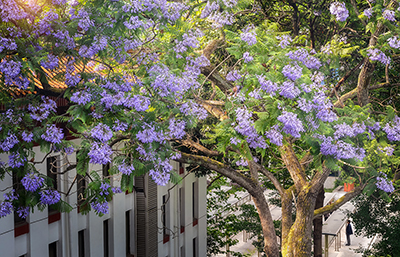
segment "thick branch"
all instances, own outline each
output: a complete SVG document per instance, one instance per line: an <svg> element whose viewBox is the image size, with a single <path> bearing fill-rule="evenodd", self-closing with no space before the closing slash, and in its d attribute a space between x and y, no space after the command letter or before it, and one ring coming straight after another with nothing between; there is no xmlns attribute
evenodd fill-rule
<svg viewBox="0 0 400 257"><path fill-rule="evenodd" d="M278 179L270 172L261 165L252 161L251 160L253 166L255 167L271 181L280 194L281 195L285 194L284 193L284 189Z"/></svg>
<svg viewBox="0 0 400 257"><path fill-rule="evenodd" d="M334 87L329 96L329 97L333 97L335 94L335 90L337 91L344 82L358 69L359 69L363 62L364 61L361 61L353 68L344 75L338 82Z"/></svg>
<svg viewBox="0 0 400 257"><path fill-rule="evenodd" d="M334 211L338 209L346 203L358 195L362 192L366 184L365 185L357 187L352 191L344 195L334 202L330 204L318 209L314 211L314 218L318 217L323 215Z"/></svg>
<svg viewBox="0 0 400 257"><path fill-rule="evenodd" d="M292 178L296 188L298 192L300 192L302 187L306 185L307 181L301 165L292 147L291 143L286 143L286 144L282 146L279 148L281 155L286 167L288 170Z"/></svg>
<svg viewBox="0 0 400 257"><path fill-rule="evenodd" d="M197 164L215 171L220 174L230 179L244 188L252 195L257 195L256 189L258 182L251 179L251 178L247 177L229 166L205 156L194 155L181 152L181 158L176 161L192 164Z"/></svg>
<svg viewBox="0 0 400 257"><path fill-rule="evenodd" d="M218 104L212 103L218 101L205 101L201 99L197 99L196 101L197 103L202 105L204 109L205 109L211 114L216 117L221 121L222 121L229 118L228 117L225 113L226 112L221 109L219 102Z"/></svg>
<svg viewBox="0 0 400 257"><path fill-rule="evenodd" d="M193 141L189 139L185 139L183 140L176 140L174 141L178 142L187 147L190 148L192 147L202 152L208 156L219 156L223 154L219 152L211 150L205 147L200 144Z"/></svg>

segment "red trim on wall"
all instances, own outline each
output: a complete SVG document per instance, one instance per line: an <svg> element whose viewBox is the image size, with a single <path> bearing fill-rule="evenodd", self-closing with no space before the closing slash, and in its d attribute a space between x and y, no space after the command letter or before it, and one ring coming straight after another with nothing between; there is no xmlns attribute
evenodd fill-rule
<svg viewBox="0 0 400 257"><path fill-rule="evenodd" d="M180 228L180 233L184 233L185 229L184 225L183 227L182 225Z"/></svg>
<svg viewBox="0 0 400 257"><path fill-rule="evenodd" d="M193 227L197 225L198 223L198 219L197 218L193 218Z"/></svg>
<svg viewBox="0 0 400 257"><path fill-rule="evenodd" d="M169 243L170 237L169 235L165 235L163 239L163 244L167 243L168 241Z"/></svg>
<svg viewBox="0 0 400 257"><path fill-rule="evenodd" d="M179 174L184 174L184 167L180 167L179 170Z"/></svg>
<svg viewBox="0 0 400 257"><path fill-rule="evenodd" d="M14 228L14 236L17 237L21 235L29 233L29 223L25 222L24 223Z"/></svg>
<svg viewBox="0 0 400 257"><path fill-rule="evenodd" d="M57 213L50 214L48 217L48 224L50 224L57 221L61 219L61 213L59 212L55 212Z"/></svg>

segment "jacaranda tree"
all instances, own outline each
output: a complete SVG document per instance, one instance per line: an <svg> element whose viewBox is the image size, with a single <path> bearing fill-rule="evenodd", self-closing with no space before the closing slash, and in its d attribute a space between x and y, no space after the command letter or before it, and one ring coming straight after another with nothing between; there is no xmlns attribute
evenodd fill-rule
<svg viewBox="0 0 400 257"><path fill-rule="evenodd" d="M20 179L15 189L7 191L0 206L0 217L15 211L23 218L34 208L42 209L48 204L65 211L70 209L59 192L52 189L52 181L36 170L34 146L38 145L43 153L59 152L66 155L77 151L77 163L65 168L64 173L76 168L77 172L92 179L85 193L84 211L94 209L100 216L108 211L108 202L114 193L132 189L134 176L148 173L157 184L164 185L173 177L171 160L198 165L227 177L251 193L259 215L264 239L264 251L267 256L299 256L310 256L312 223L315 218L336 209L363 191L371 193L378 188L383 196L394 191L392 166L397 164L395 145L400 139L400 119L396 114L396 96L391 90L397 86L398 74L392 71L400 46L397 23L400 16L397 1L391 0L334 2L320 1L210 1L168 2L164 0L70 0L0 0L0 76L2 112L1 117L0 150L8 155L1 164L1 177L12 175ZM330 171L342 169L358 179L356 188L330 205L314 210L317 196ZM282 244L279 250L269 206L263 194L265 186L273 186L280 194L282 209ZM121 180L120 188L111 187L107 178L103 180L89 169L91 164L111 165L110 173ZM73 145L68 137L80 138L79 145ZM68 104L62 107L56 102L65 98Z"/></svg>

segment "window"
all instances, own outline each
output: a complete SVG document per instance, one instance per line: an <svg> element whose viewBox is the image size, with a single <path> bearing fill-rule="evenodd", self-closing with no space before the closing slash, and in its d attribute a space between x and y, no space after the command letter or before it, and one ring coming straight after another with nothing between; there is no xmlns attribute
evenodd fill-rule
<svg viewBox="0 0 400 257"><path fill-rule="evenodd" d="M128 257L131 253L130 244L131 237L130 236L131 221L130 223L131 218L130 220L131 215L131 211L126 211L125 216L125 223L126 241L126 254Z"/></svg>
<svg viewBox="0 0 400 257"><path fill-rule="evenodd" d="M77 202L79 207L84 201L85 200L85 196L84 191L85 193L86 183L85 176L83 176L79 174L77 174Z"/></svg>
<svg viewBox="0 0 400 257"><path fill-rule="evenodd" d="M179 174L184 174L185 170L184 165L183 163L179 162Z"/></svg>
<svg viewBox="0 0 400 257"><path fill-rule="evenodd" d="M163 233L163 243L167 243L169 240L169 232L168 228L170 227L169 220L169 200L167 197L167 195L163 195L162 200L162 209L161 207L162 213L162 217Z"/></svg>
<svg viewBox="0 0 400 257"><path fill-rule="evenodd" d="M193 182L192 187L192 212L193 222L193 226L196 226L198 222L198 207L199 203L198 198L198 182L196 181L197 182Z"/></svg>
<svg viewBox="0 0 400 257"><path fill-rule="evenodd" d="M59 170L58 159L56 156L52 156L47 158L47 175L51 180L52 185L51 189L58 190L58 174ZM48 207L48 222L49 224L53 222L58 221L61 217L60 213L53 207L50 204Z"/></svg>
<svg viewBox="0 0 400 257"><path fill-rule="evenodd" d="M196 252L198 252L197 239L198 238L193 238L193 255L191 256L196 257L198 257L198 253Z"/></svg>
<svg viewBox="0 0 400 257"><path fill-rule="evenodd" d="M104 257L109 257L109 219L103 221L103 247Z"/></svg>
<svg viewBox="0 0 400 257"><path fill-rule="evenodd" d="M180 257L185 257L184 246L181 246L180 249Z"/></svg>
<svg viewBox="0 0 400 257"><path fill-rule="evenodd" d="M80 230L78 233L78 257L85 257L85 230Z"/></svg>
<svg viewBox="0 0 400 257"><path fill-rule="evenodd" d="M185 230L185 207L184 202L185 204L184 192L184 188L179 188L179 203L180 221L180 233L183 233Z"/></svg>
<svg viewBox="0 0 400 257"><path fill-rule="evenodd" d="M105 164L107 165L102 165L102 171L103 179L109 178L110 174L109 172L110 168L110 163Z"/></svg>
<svg viewBox="0 0 400 257"><path fill-rule="evenodd" d="M57 257L57 242L57 241L50 244L49 245L49 257Z"/></svg>

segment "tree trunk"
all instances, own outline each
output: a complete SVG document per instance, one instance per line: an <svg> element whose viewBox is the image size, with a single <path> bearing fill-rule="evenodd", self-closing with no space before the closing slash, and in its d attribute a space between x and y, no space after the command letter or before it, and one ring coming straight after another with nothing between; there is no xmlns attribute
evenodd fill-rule
<svg viewBox="0 0 400 257"><path fill-rule="evenodd" d="M277 239L273 222L269 207L262 190L260 186L252 193L252 197L256 207L259 215L263 233L264 239L264 249L266 256L271 257L279 257L279 249Z"/></svg>
<svg viewBox="0 0 400 257"><path fill-rule="evenodd" d="M322 227L323 221L322 216L315 218L313 222L314 228L313 238L314 240L314 257L322 257L323 252L322 245ZM323 207L324 201L324 189L322 186L318 194L315 205L315 209L317 209Z"/></svg>
<svg viewBox="0 0 400 257"><path fill-rule="evenodd" d="M312 231L312 227L314 215L315 201L316 203L317 193L306 185L303 190L298 196L296 200L296 219L290 230L287 240L282 246L282 256L289 257L309 257L311 252L312 240L311 242Z"/></svg>

